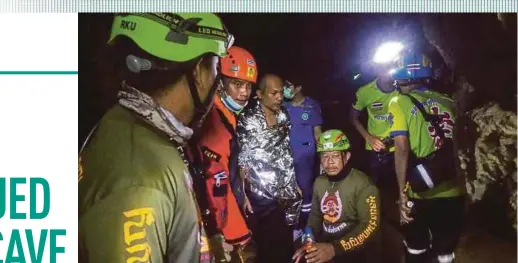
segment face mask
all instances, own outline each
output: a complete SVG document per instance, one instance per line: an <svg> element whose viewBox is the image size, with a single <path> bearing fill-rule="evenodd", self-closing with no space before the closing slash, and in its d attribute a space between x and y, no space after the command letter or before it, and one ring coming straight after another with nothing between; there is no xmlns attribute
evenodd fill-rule
<svg viewBox="0 0 518 263"><path fill-rule="evenodd" d="M284 98L291 100L295 95L292 90L292 89L285 87L284 86L283 95L284 93Z"/></svg>
<svg viewBox="0 0 518 263"><path fill-rule="evenodd" d="M229 109L235 113L238 114L241 112L246 105L246 104L243 106L236 102L227 94L223 92L221 99L224 105Z"/></svg>

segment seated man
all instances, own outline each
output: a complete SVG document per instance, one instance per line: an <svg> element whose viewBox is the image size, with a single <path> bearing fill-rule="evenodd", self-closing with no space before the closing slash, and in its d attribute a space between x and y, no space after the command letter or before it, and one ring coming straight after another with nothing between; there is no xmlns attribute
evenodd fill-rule
<svg viewBox="0 0 518 263"><path fill-rule="evenodd" d="M333 262L364 262L366 257L365 247L373 241L378 232L380 219L380 203L378 190L365 174L347 165L351 155L349 142L344 133L339 130L328 130L320 136L317 148L325 175L317 178L313 188L312 206L308 224L315 235L316 243L306 251L305 247L300 248L293 257L298 263L304 254L308 263Z"/></svg>

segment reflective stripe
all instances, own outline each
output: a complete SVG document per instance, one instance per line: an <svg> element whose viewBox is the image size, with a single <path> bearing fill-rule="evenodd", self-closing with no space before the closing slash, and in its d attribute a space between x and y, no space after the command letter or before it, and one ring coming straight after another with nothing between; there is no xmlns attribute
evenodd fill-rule
<svg viewBox="0 0 518 263"><path fill-rule="evenodd" d="M415 255L419 255L424 253L428 250L426 249L421 249L421 250L409 248L406 242L407 241L403 241L404 244L407 249L408 253Z"/></svg>
<svg viewBox="0 0 518 263"><path fill-rule="evenodd" d="M300 211L305 212L309 212L312 210L310 209L303 209Z"/></svg>
<svg viewBox="0 0 518 263"><path fill-rule="evenodd" d="M407 251L411 254L415 255L419 255L424 253L428 250L426 249L419 250L408 248L407 246Z"/></svg>
<svg viewBox="0 0 518 263"><path fill-rule="evenodd" d="M303 204L302 207L309 207L313 204L310 203L308 204Z"/></svg>
<svg viewBox="0 0 518 263"><path fill-rule="evenodd" d="M452 263L454 261L455 257L454 253L450 253L452 254L440 255L439 254L437 258L439 262L440 263Z"/></svg>
<svg viewBox="0 0 518 263"><path fill-rule="evenodd" d="M434 186L434 184L430 177L428 173L422 164L420 164L416 166L422 178L426 184L429 188L433 188Z"/></svg>

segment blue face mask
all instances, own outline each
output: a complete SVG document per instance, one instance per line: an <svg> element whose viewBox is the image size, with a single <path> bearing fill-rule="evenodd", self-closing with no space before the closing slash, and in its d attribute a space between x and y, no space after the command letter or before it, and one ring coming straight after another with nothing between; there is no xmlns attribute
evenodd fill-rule
<svg viewBox="0 0 518 263"><path fill-rule="evenodd" d="M284 98L285 98L289 100L294 99L292 98L296 95L292 92L294 91L290 88L284 87L283 92Z"/></svg>
<svg viewBox="0 0 518 263"><path fill-rule="evenodd" d="M223 93L221 97L221 99L224 105L229 109L235 113L238 114L241 112L246 105L246 104L243 106L233 100L228 94L224 93Z"/></svg>

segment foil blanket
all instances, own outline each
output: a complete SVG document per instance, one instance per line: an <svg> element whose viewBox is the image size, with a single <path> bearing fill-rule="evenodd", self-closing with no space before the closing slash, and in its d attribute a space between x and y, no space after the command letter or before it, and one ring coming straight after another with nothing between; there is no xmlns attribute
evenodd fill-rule
<svg viewBox="0 0 518 263"><path fill-rule="evenodd" d="M239 115L236 131L238 138L240 150L238 159L240 171L245 175L247 186L251 192L263 198L276 200L284 209L286 217L286 223L289 225L297 224L301 207L302 199L296 180L292 153L291 151L289 138L290 122L288 112L283 108L277 114L277 124L272 127L268 127L260 102L247 108Z"/></svg>

